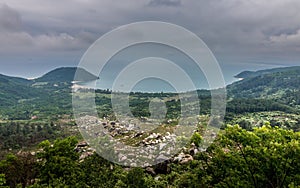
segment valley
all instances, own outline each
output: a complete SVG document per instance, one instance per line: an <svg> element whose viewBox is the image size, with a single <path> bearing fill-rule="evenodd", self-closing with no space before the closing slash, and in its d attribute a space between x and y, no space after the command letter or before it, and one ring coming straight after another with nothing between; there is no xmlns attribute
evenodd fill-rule
<svg viewBox="0 0 300 188"><path fill-rule="evenodd" d="M98 118L86 127L78 127L73 114L72 99L73 80L76 68L65 67L53 70L41 77L31 80L0 75L0 173L4 179L12 187L19 185L30 187L60 186L95 187L100 186L107 187L140 187L230 187L238 185L249 187L292 187L300 186L299 172L300 166L299 158L300 150L299 140L300 120L300 67L279 68L259 71L255 72L247 71L236 76L243 79L227 86L227 103L225 116L209 118L211 114L211 94L209 90L197 90L200 107L199 113L195 117L198 122L192 122L195 132L185 137L180 137L184 143L183 148L170 158L171 153L154 153L155 147L161 148L165 147L164 142L176 143L179 139L175 133L181 118L181 102L177 93L149 93L135 92L129 93L129 107L133 117L124 121L118 120L112 108L111 97L114 93L108 89L95 89L95 101ZM142 162L134 160L136 156L130 152L131 159L115 152L133 146L141 146L150 147L149 151L141 151L138 155L150 160L154 159L159 162L152 166L146 163L140 168L133 168ZM159 106L159 101L163 101L165 105L165 115L158 124L155 119L151 119L153 113L164 114L159 107L153 111L149 110L149 105L155 105L155 100ZM104 132L126 146L117 149L106 140L97 139ZM105 156L99 156L95 153L95 149L88 144L93 142L99 142L103 145L108 144L104 149ZM90 136L97 133L97 137L93 137L80 148L80 144L87 135L82 135L81 129L91 129ZM86 81L98 79L98 77L80 69ZM209 138L216 139L205 148L205 140ZM115 161L110 156L117 156L119 165L106 160ZM20 168L20 174L13 176L16 171ZM88 88L75 88L79 90L85 90ZM26 168L31 165L35 168Z"/></svg>

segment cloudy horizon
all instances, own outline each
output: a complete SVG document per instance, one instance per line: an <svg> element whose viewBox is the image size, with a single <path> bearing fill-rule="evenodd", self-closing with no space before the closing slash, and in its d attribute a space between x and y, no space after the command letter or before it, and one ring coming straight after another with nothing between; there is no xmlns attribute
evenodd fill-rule
<svg viewBox="0 0 300 188"><path fill-rule="evenodd" d="M122 25L140 21L159 21L168 22L182 26L198 35L204 41L214 54L221 66L227 81L234 75L244 70L254 70L277 67L299 65L300 53L300 1L294 0L281 1L251 0L240 1L236 0L213 0L209 1L199 0L133 0L129 1L119 0L114 1L106 0L85 0L51 1L25 0L21 2L16 0L0 1L0 56L1 74L26 77L37 77L54 68L65 66L77 66L82 55L93 42L104 34Z"/></svg>

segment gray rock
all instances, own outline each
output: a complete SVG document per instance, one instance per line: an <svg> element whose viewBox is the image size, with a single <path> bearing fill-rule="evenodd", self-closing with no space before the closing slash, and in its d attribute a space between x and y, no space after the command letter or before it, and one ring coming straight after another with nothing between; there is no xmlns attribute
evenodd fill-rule
<svg viewBox="0 0 300 188"><path fill-rule="evenodd" d="M159 146L159 150L161 150L168 144L162 143L160 143Z"/></svg>
<svg viewBox="0 0 300 188"><path fill-rule="evenodd" d="M153 168L149 167L148 167L144 170L147 170L145 171L152 175L156 175L156 174Z"/></svg>
<svg viewBox="0 0 300 188"><path fill-rule="evenodd" d="M119 158L119 162L122 162L128 159L127 158L125 155L121 155L121 154L117 157Z"/></svg>
<svg viewBox="0 0 300 188"><path fill-rule="evenodd" d="M185 157L186 158L183 158L180 162L180 164L185 164L193 160L193 157L192 156L187 154Z"/></svg>
<svg viewBox="0 0 300 188"><path fill-rule="evenodd" d="M159 155L156 159L157 162L160 163L164 162L165 161L169 160L169 158L163 155Z"/></svg>

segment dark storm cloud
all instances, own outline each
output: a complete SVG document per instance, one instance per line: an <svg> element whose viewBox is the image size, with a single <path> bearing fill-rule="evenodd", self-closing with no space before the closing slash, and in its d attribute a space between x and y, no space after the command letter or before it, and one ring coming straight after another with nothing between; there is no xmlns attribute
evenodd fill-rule
<svg viewBox="0 0 300 188"><path fill-rule="evenodd" d="M21 26L21 18L18 12L14 10L6 5L0 5L0 30L5 31L13 31L20 30Z"/></svg>
<svg viewBox="0 0 300 188"><path fill-rule="evenodd" d="M169 22L185 27L195 33L204 40L224 66L245 65L254 64L258 62L265 62L269 64L281 62L300 61L300 0L274 0L270 1L264 0L167 0L84 0L63 1L53 0L25 0L23 4L18 0L0 0L0 54L15 54L19 53L39 55L50 51L54 53L74 52L68 56L80 56L78 52L82 53L100 36L119 26L138 21L153 20ZM179 37L174 35L174 39Z"/></svg>
<svg viewBox="0 0 300 188"><path fill-rule="evenodd" d="M151 0L148 5L151 6L176 6L174 7L178 6L181 6L182 4L181 5L181 0Z"/></svg>
<svg viewBox="0 0 300 188"><path fill-rule="evenodd" d="M44 33L38 33L27 31L24 26L27 23L24 23L20 15L17 11L5 4L0 5L0 40L2 45L0 47L0 53L4 54L13 53L11 54L20 53L26 53L32 51L38 51L40 52L44 50L46 52L52 51L71 50L77 50L86 47L94 41L97 37L92 33L82 31L76 32L73 34L68 33L68 31L62 32L52 31Z"/></svg>
<svg viewBox="0 0 300 188"><path fill-rule="evenodd" d="M56 47L60 50L64 48L66 43L70 44L73 49L76 45L80 48L79 42L90 43L103 34L118 26L136 21L153 20L166 21L181 25L194 32L203 39L215 51L227 52L228 51L240 51L255 52L263 49L267 51L272 51L272 47L282 43L286 45L293 36L297 34L300 27L300 2L296 0L285 0L287 1L275 0L271 2L264 0L247 0L243 1L233 0L212 0L208 1L200 0L190 0L186 1L174 0L152 0L148 1L138 0L125 1L118 0L114 1L104 0L100 1L92 0L54 1L44 1L42 6L35 0L27 0L25 4L21 4L15 0L11 0L4 7L10 11L1 11L6 16L1 16L2 22L8 24L2 28L20 29L21 18L17 15L22 15L22 27L23 35L27 34L35 40L39 39L49 43L49 46ZM176 7L171 9L167 7ZM280 40L277 38L281 36Z"/></svg>

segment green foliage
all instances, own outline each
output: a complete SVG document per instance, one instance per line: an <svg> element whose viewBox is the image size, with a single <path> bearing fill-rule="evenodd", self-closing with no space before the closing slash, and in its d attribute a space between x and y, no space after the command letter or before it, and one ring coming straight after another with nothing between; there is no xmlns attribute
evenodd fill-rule
<svg viewBox="0 0 300 188"><path fill-rule="evenodd" d="M280 128L295 130L293 131L299 132L300 128L300 115L296 114L292 114L276 111L272 112L265 112L247 113L236 115L225 121L227 122L225 123L235 125L233 124L238 124L243 128L247 130L251 130L255 127L260 127L264 125L266 121L270 122L270 125L274 127L275 126L282 127Z"/></svg>
<svg viewBox="0 0 300 188"><path fill-rule="evenodd" d="M75 185L80 177L80 167L77 161L79 159L79 155L74 149L77 143L77 139L74 137L69 137L62 140L59 139L54 142L53 145L47 140L40 143L39 146L42 150L37 156L39 160L40 169L40 173L41 183L51 184L55 183L59 180L64 182L64 184L69 185Z"/></svg>
<svg viewBox="0 0 300 188"><path fill-rule="evenodd" d="M239 99L241 98L250 100L251 99L262 99L270 101L274 105L268 106L274 108L282 108L286 105L291 106L297 108L299 113L300 97L300 91L299 87L300 81L299 77L300 71L300 67L293 67L273 69L266 70L255 72L243 74L239 75L246 78L241 81L233 83L226 88L230 97L235 99Z"/></svg>
<svg viewBox="0 0 300 188"><path fill-rule="evenodd" d="M160 172L158 164L154 169L157 175L147 173L143 168L134 168L128 169L112 163L95 154L86 158L82 161L79 161L79 154L74 149L78 140L74 137L69 137L63 140L59 139L52 143L46 140L39 144L40 149L36 157L27 153L15 155L9 154L5 159L0 162L0 174L5 174L6 184L4 180L4 175L0 176L0 184L12 187L20 186L41 187L151 187L265 187L295 187L300 186L300 164L299 160L300 156L300 133L277 127L271 127L271 123L266 120L263 127L254 127L252 131L248 131L237 125L231 126L227 126L219 135L213 144L205 151L196 154L193 161L185 164L176 163L164 164L169 170ZM201 141L201 134L195 133L192 139L194 143L198 143L195 140Z"/></svg>
<svg viewBox="0 0 300 188"><path fill-rule="evenodd" d="M58 136L63 136L62 129L60 125L58 123L57 125L52 122L48 123L40 121L41 122L35 121L10 121L8 122L0 123L0 149L4 150L5 149L18 149L25 148L31 146L33 146L46 139L53 139Z"/></svg>
<svg viewBox="0 0 300 188"><path fill-rule="evenodd" d="M0 173L1 173L5 174L6 182L10 187L17 187L15 186L20 185L23 187L30 185L36 176L36 159L33 155L29 153L24 152L22 153L17 154L19 155L7 154L6 159L1 161L0 164Z"/></svg>
<svg viewBox="0 0 300 188"><path fill-rule="evenodd" d="M125 183L126 187L136 188L143 187L147 187L145 180L145 174L143 169L139 168L132 168L127 174L123 181Z"/></svg>
<svg viewBox="0 0 300 188"><path fill-rule="evenodd" d="M40 92L40 91L33 89L31 90L29 85L31 82L25 79L12 77L6 76L0 74L0 102L1 100L0 107L3 108L8 107L8 106L17 104L18 100L25 98L33 97L37 96Z"/></svg>
<svg viewBox="0 0 300 188"><path fill-rule="evenodd" d="M299 145L300 134L292 131L276 127L272 127L266 122L264 127L254 128L252 132L243 129L237 125L233 126L229 126L220 134L215 142L204 152L200 152L195 156L193 161L185 165L171 164L171 173L161 176L161 181L166 181L169 187L295 187L300 186L300 165L299 161L300 153L300 143Z"/></svg>
<svg viewBox="0 0 300 188"><path fill-rule="evenodd" d="M271 99L260 99L262 98L257 99L253 99L249 98L250 99L234 99L228 102L226 111L228 112L227 116L231 114L231 113L236 114L250 113L257 112L261 112L280 111L290 113L297 113L297 110L288 105L284 104L280 102L277 102Z"/></svg>
<svg viewBox="0 0 300 188"><path fill-rule="evenodd" d="M238 185L243 187L247 186L258 187L288 187L289 184L294 183L299 184L300 180L298 175L300 167L299 159L300 155L300 147L299 142L300 134L292 131L286 130L279 128L273 128L269 126L264 126L260 128L254 128L254 132L250 132L243 129L236 125L237 126L229 126L213 145L209 148L207 153L202 153L199 155L200 159L205 161L202 167L207 174L203 178L208 180L211 185L218 187L222 186L230 187Z"/></svg>
<svg viewBox="0 0 300 188"><path fill-rule="evenodd" d="M202 141L202 137L200 133L196 132L192 135L190 142L193 143L198 147L199 147Z"/></svg>
<svg viewBox="0 0 300 188"><path fill-rule="evenodd" d="M2 187L6 184L5 175L6 174L0 174L0 187Z"/></svg>
<svg viewBox="0 0 300 188"><path fill-rule="evenodd" d="M94 154L86 159L80 164L80 168L82 169L84 183L88 186L93 187L114 187L116 183L119 179L121 177L124 175L123 169L121 167L114 164L104 159L98 155Z"/></svg>

